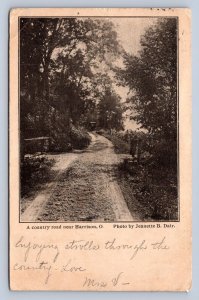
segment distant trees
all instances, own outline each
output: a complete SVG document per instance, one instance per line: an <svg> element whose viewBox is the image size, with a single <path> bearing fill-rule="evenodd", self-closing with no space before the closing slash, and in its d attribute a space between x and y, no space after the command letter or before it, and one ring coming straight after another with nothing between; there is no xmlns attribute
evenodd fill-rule
<svg viewBox="0 0 199 300"><path fill-rule="evenodd" d="M102 128L107 129L109 130L114 129L118 131L123 129L123 122L122 124L123 116L122 118L123 111L120 100L119 96L109 90L106 90L104 95L103 95L101 100L99 104L99 126Z"/></svg>
<svg viewBox="0 0 199 300"><path fill-rule="evenodd" d="M168 165L173 163L176 167L177 161L176 153L177 149L177 26L175 18L161 18L157 23L149 28L141 38L141 49L138 56L134 56L126 53L124 55L124 69L118 69L118 76L122 84L127 85L131 92L131 96L129 100L133 108L134 114L132 118L138 122L142 128L147 129L153 139L153 145L152 150L157 158Z"/></svg>

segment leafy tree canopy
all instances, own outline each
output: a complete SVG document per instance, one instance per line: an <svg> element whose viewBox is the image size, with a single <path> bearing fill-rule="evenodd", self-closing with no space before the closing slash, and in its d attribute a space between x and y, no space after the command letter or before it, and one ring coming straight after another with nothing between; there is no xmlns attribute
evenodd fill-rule
<svg viewBox="0 0 199 300"><path fill-rule="evenodd" d="M124 69L118 69L117 76L120 80L121 84L129 86L132 95L130 98L133 108L136 113L133 117L142 127L147 129L150 133L158 133L163 136L171 136L176 135L177 117L177 45L177 37L176 18L163 18L156 23L156 25L150 27L145 33L141 39L141 49L138 56L134 56L126 53L124 55Z"/></svg>

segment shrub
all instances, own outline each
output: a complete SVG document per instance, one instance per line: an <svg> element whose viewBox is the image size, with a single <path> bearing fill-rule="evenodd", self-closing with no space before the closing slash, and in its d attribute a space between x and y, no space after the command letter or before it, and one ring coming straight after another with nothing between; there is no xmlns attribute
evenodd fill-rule
<svg viewBox="0 0 199 300"><path fill-rule="evenodd" d="M78 149L82 149L88 146L91 140L91 138L87 132L83 127L79 127L71 126L70 135L71 141L71 145L72 143L73 148Z"/></svg>
<svg viewBox="0 0 199 300"><path fill-rule="evenodd" d="M60 133L53 137L52 136L50 150L54 152L67 152L72 150L72 146L70 136L68 132L64 133Z"/></svg>
<svg viewBox="0 0 199 300"><path fill-rule="evenodd" d="M70 151L74 148L75 149L82 149L88 146L91 140L90 136L89 135L83 127L75 127L74 125L70 125L70 127L64 130L63 131L63 127L60 131L56 131L52 134L51 147L51 151L60 152L66 152Z"/></svg>
<svg viewBox="0 0 199 300"><path fill-rule="evenodd" d="M41 183L47 182L51 175L51 168L54 163L54 159L47 159L46 157L39 155L41 156L35 155L37 156L30 155L26 156L25 156L23 161L21 164L21 172L20 176L21 180L21 195L23 196L31 191L31 189L35 189L36 186Z"/></svg>

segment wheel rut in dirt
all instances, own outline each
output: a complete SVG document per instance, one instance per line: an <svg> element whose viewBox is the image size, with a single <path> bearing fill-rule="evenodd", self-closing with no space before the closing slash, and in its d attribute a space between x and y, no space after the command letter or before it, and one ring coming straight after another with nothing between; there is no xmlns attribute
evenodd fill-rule
<svg viewBox="0 0 199 300"><path fill-rule="evenodd" d="M45 193L41 192L26 210L22 216L23 220L28 219L32 221L38 221L43 222L52 221L56 222L75 221L94 221L98 222L103 221L111 222L116 221L133 221L133 218L127 206L120 188L117 182L116 172L119 162L118 158L114 151L112 143L103 136L95 134L91 134L92 140L91 144L87 149L76 154L74 159L66 167L61 163L62 159L60 155L60 163L62 167L56 182L47 189Z"/></svg>

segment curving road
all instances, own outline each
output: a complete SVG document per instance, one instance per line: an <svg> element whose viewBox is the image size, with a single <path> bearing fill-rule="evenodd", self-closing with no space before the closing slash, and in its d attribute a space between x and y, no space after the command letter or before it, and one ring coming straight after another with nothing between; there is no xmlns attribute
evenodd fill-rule
<svg viewBox="0 0 199 300"><path fill-rule="evenodd" d="M104 137L96 134L90 134L92 138L90 146L85 150L74 153L60 154L57 159L55 166L59 171L53 183L49 183L33 200L21 216L21 221L46 221L53 221L55 222L70 221L133 221L132 216L127 206L117 181L116 174L116 169L119 163L118 158L114 151L112 143Z"/></svg>

